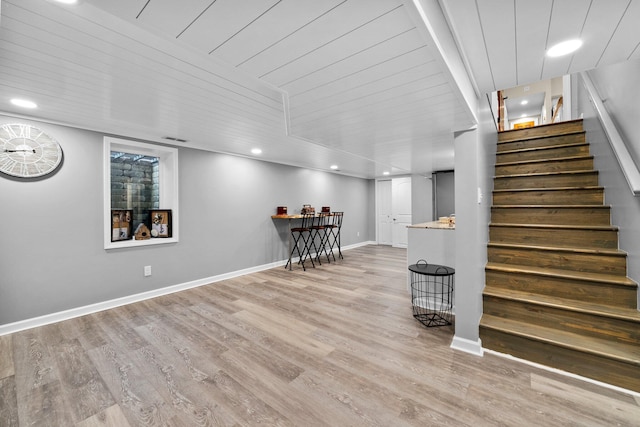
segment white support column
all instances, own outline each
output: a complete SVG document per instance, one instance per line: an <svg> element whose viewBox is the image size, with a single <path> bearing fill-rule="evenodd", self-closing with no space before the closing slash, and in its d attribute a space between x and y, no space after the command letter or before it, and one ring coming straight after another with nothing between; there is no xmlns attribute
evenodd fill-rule
<svg viewBox="0 0 640 427"><path fill-rule="evenodd" d="M478 116L480 121L477 129L465 132L459 132L454 135L455 155L455 168L456 242L456 280L455 287L456 322L455 335L450 347L473 354L482 355L482 346L479 334L479 325L483 310L482 293L485 283L485 275L484 270L487 260L488 227L490 220L497 134L496 127L492 119L489 102L479 104Z"/></svg>
<svg viewBox="0 0 640 427"><path fill-rule="evenodd" d="M479 224L480 211L478 201L478 191L479 185L478 172L478 151L477 130L457 133L455 137L455 165L456 247L455 302L456 308L455 335L451 347L457 349L482 356L482 348L479 336L479 322L482 315L482 290L484 286L484 267L486 256L486 246L480 241Z"/></svg>

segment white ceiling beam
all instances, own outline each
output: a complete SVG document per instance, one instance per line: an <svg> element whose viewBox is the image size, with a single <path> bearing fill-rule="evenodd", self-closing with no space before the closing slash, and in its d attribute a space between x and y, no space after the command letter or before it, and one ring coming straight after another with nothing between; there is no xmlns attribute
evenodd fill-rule
<svg viewBox="0 0 640 427"><path fill-rule="evenodd" d="M453 89L458 94L466 108L466 112L473 123L477 126L478 120L477 116L478 104L480 95L476 89L465 67L452 34L442 10L437 0L403 0L410 16L418 29L422 34L437 60L441 62ZM463 128L454 130L462 130L469 129L468 122L464 121Z"/></svg>

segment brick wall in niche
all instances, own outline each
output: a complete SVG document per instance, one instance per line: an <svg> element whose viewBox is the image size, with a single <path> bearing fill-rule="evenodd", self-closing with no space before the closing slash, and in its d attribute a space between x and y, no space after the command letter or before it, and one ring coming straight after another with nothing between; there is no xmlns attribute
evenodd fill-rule
<svg viewBox="0 0 640 427"><path fill-rule="evenodd" d="M140 222L147 222L147 210L159 208L159 186L158 182L159 163L136 160L128 154L118 158L111 158L111 209L133 209L133 226L134 230Z"/></svg>

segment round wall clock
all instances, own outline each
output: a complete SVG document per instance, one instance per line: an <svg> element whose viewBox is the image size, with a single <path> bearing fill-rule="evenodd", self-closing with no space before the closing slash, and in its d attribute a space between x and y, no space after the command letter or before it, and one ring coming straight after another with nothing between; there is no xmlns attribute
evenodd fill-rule
<svg viewBox="0 0 640 427"><path fill-rule="evenodd" d="M63 158L62 148L56 140L37 127L25 124L1 124L0 129L0 172L17 178L27 178L42 177L55 171L61 163Z"/></svg>

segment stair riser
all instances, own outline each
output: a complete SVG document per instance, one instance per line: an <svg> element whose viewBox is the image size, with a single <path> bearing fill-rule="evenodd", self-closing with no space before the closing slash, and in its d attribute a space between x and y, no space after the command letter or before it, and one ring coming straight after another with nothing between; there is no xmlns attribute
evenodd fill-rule
<svg viewBox="0 0 640 427"><path fill-rule="evenodd" d="M524 129L507 131L498 133L498 141L500 142L513 141L525 138L540 137L554 135L561 133L578 132L583 131L582 121L568 121L548 126L540 126Z"/></svg>
<svg viewBox="0 0 640 427"><path fill-rule="evenodd" d="M626 254L617 251L618 235L616 230L599 230L592 226L611 226L610 208L604 206L604 190L598 187L598 177L580 120L558 124L498 133L492 212L485 275L486 285L483 295L483 317L480 323L480 337L483 347L635 391L640 392L640 355L635 349L640 347L640 321L635 310L637 303L637 286L626 277ZM581 229L532 227L532 224L585 226ZM601 314L613 312L620 308L620 316ZM535 269L536 274L520 270ZM577 274L580 278L565 277Z"/></svg>
<svg viewBox="0 0 640 427"><path fill-rule="evenodd" d="M620 362L603 357L560 347L550 344L504 333L500 331L484 328L481 323L480 330L480 336L483 347L562 370L638 392L640 392L640 370L637 366Z"/></svg>
<svg viewBox="0 0 640 427"><path fill-rule="evenodd" d="M490 243L524 244L541 246L553 244L553 246L571 248L604 249L618 249L618 231L610 230L576 229L548 229L525 227L520 227L490 226Z"/></svg>
<svg viewBox="0 0 640 427"><path fill-rule="evenodd" d="M598 186L598 174L594 172L580 174L544 175L539 175L511 177L497 177L494 181L494 189L498 190L503 189L547 188L572 187Z"/></svg>
<svg viewBox="0 0 640 427"><path fill-rule="evenodd" d="M562 160L558 160L510 165L496 165L495 170L495 176L522 174L537 173L544 173L568 171L593 170L594 166L593 162L593 158L589 157L572 159Z"/></svg>
<svg viewBox="0 0 640 427"><path fill-rule="evenodd" d="M607 254L592 254L565 252L550 250L542 250L523 248L505 248L488 246L488 262L507 264L518 266L532 266L573 271L599 273L626 276L626 256L615 256Z"/></svg>
<svg viewBox="0 0 640 427"><path fill-rule="evenodd" d="M607 226L611 224L610 219L610 208L581 208L569 207L565 208L557 207L552 208L538 207L492 207L491 220L495 223L526 224L572 225L592 225Z"/></svg>
<svg viewBox="0 0 640 427"><path fill-rule="evenodd" d="M597 338L604 338L628 344L640 345L640 323L627 321L609 317L597 316L589 313L572 311L524 302L483 295L483 313L503 318L516 320L539 326L558 329L567 332L576 333Z"/></svg>
<svg viewBox="0 0 640 427"><path fill-rule="evenodd" d="M637 289L633 287L620 286L602 282L595 282L578 280L549 276L542 276L523 273L501 271L489 269L485 271L487 288L494 287L545 295L560 298L566 298L580 301L624 308L636 308L637 302Z"/></svg>
<svg viewBox="0 0 640 427"><path fill-rule="evenodd" d="M511 205L515 204L524 205L596 205L603 204L604 198L604 193L602 188L596 189L580 189L558 190L543 190L521 191L502 191L493 193L493 205Z"/></svg>
<svg viewBox="0 0 640 427"><path fill-rule="evenodd" d="M510 152L502 153L497 153L496 158L496 164L529 160L547 160L585 155L589 155L589 144L582 144L582 145L563 147L558 147L538 149L527 151Z"/></svg>
<svg viewBox="0 0 640 427"><path fill-rule="evenodd" d="M584 143L586 140L584 131L580 133L566 135L524 140L520 140L502 143L497 144L497 152L509 151L513 150L546 147L557 145L563 145L577 143Z"/></svg>

